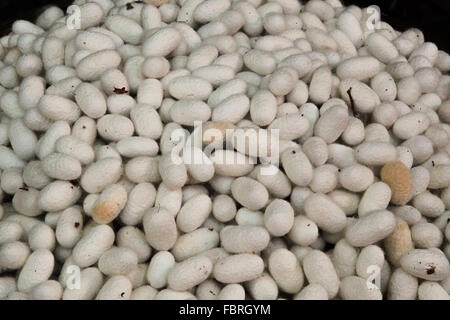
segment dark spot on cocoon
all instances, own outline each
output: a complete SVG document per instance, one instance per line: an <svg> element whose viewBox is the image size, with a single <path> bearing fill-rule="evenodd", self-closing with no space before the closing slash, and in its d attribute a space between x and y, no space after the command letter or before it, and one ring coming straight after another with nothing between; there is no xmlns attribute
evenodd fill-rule
<svg viewBox="0 0 450 320"><path fill-rule="evenodd" d="M79 221L78 223L77 221L74 225L75 228L78 228L80 225Z"/></svg>
<svg viewBox="0 0 450 320"><path fill-rule="evenodd" d="M215 230L213 228L209 228L207 229L211 232Z"/></svg>
<svg viewBox="0 0 450 320"><path fill-rule="evenodd" d="M347 91L347 93L349 97L351 110L353 114L356 118L359 118L359 115L355 110L354 100L351 92L352 91L352 87L350 87Z"/></svg>
<svg viewBox="0 0 450 320"><path fill-rule="evenodd" d="M122 298L123 297L125 296L125 292L123 292L120 294Z"/></svg>
<svg viewBox="0 0 450 320"><path fill-rule="evenodd" d="M292 154L296 154L296 151L294 150L291 151Z"/></svg>
<svg viewBox="0 0 450 320"><path fill-rule="evenodd" d="M127 11L128 10L132 10L134 8L132 4L133 3L127 3L126 6Z"/></svg>
<svg viewBox="0 0 450 320"><path fill-rule="evenodd" d="M114 88L113 92L116 94L127 94L128 92L125 87L121 87L123 88Z"/></svg>
<svg viewBox="0 0 450 320"><path fill-rule="evenodd" d="M86 126L84 125L83 124L82 129L86 129Z"/></svg>
<svg viewBox="0 0 450 320"><path fill-rule="evenodd" d="M427 274L430 275L435 273L436 267L435 265L429 265L426 270Z"/></svg>

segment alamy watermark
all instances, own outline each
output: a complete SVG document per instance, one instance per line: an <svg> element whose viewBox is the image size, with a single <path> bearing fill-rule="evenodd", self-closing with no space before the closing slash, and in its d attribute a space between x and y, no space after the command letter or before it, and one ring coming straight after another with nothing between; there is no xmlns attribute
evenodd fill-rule
<svg viewBox="0 0 450 320"><path fill-rule="evenodd" d="M67 8L67 14L66 25L69 30L80 30L81 28L81 10L79 6L75 5L72 5Z"/></svg>
<svg viewBox="0 0 450 320"><path fill-rule="evenodd" d="M241 128L221 130L216 128L209 128L205 129L202 122L199 121L194 123L194 128L191 134L186 129L177 129L172 132L170 139L174 145L171 154L171 160L174 164L199 165L206 164L211 162L221 165L233 165L262 164L260 175L274 175L278 172L280 153L280 140L279 129Z"/></svg>
<svg viewBox="0 0 450 320"><path fill-rule="evenodd" d="M366 21L366 25L367 29L371 31L381 29L381 8L376 5L371 5L365 9L368 16Z"/></svg>
<svg viewBox="0 0 450 320"><path fill-rule="evenodd" d="M369 276L366 281L367 288L370 290L379 290L381 287L381 268L377 265L371 265L369 266L368 266L366 271Z"/></svg>
<svg viewBox="0 0 450 320"><path fill-rule="evenodd" d="M81 290L81 270L79 266L73 265L69 265L66 270L67 277L65 283L67 289L72 290ZM368 290L380 290L381 286L381 268L377 265L371 265L366 268L366 273L369 274L368 278L366 279L366 283Z"/></svg>
<svg viewBox="0 0 450 320"><path fill-rule="evenodd" d="M73 265L69 265L66 270L67 277L66 282L66 287L70 290L80 290L81 288L81 270L79 266Z"/></svg>

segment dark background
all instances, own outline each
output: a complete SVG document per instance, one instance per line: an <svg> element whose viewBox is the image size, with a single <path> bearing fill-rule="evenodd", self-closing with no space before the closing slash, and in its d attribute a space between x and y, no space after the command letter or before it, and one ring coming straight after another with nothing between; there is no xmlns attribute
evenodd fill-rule
<svg viewBox="0 0 450 320"><path fill-rule="evenodd" d="M436 43L440 49L450 52L450 37L449 33L450 29L449 25L450 21L450 0L362 0L358 1L342 0L345 5L355 4L361 7L366 7L373 4L377 5L381 8L382 20L388 22L396 29L402 31L411 27L416 27L420 29L424 32L426 41L431 41ZM21 0L0 0L0 32L4 34L8 33L12 22L19 19L34 20L39 13L47 6L51 4L56 5L64 9L73 2L70 0L35 0L31 1Z"/></svg>

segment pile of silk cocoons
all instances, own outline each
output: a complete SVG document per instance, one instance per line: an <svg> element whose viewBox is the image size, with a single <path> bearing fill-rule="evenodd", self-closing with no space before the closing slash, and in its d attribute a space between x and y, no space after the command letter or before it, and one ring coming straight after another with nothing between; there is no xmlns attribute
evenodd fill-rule
<svg viewBox="0 0 450 320"><path fill-rule="evenodd" d="M14 22L11 33L0 40L0 299L17 300L179 300L262 300L379 300L450 299L450 76L450 57L415 28L400 32L381 20L373 7L344 6L339 0L312 0L305 3L295 0L76 0L66 13L57 7L47 7L33 23L23 20ZM248 143L238 144L239 136Z"/></svg>

